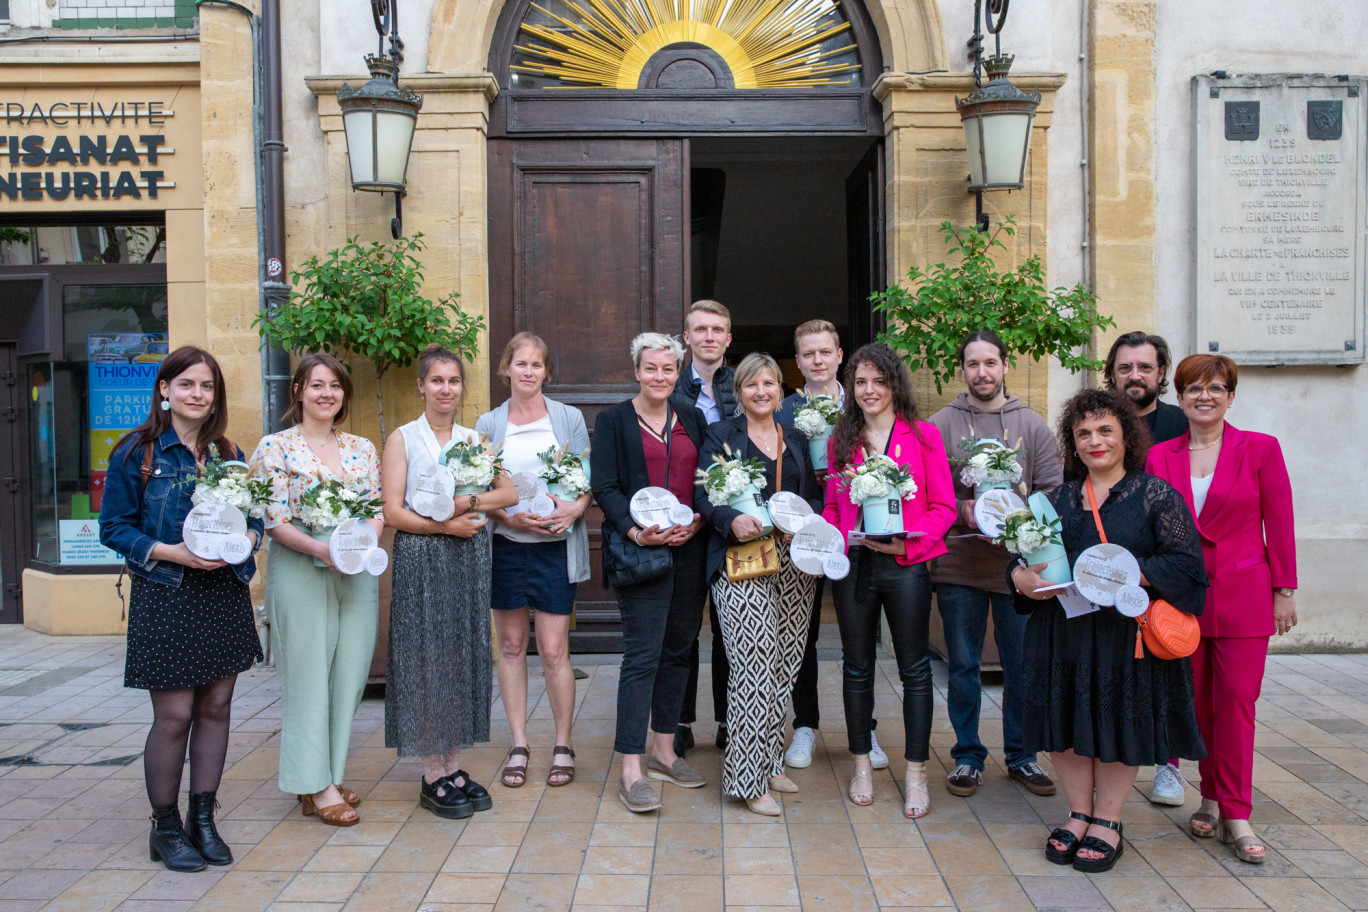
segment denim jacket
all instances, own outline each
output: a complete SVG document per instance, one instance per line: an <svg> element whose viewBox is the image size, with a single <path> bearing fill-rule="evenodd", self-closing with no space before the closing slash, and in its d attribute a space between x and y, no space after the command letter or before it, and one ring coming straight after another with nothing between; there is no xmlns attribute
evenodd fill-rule
<svg viewBox="0 0 1368 912"><path fill-rule="evenodd" d="M176 544L182 542L182 526L191 506L192 484L177 484L198 470L193 452L181 443L174 428L169 428L154 442L152 472L144 489L142 485L143 444L136 438L129 438L111 454L100 513L100 539L102 544L125 556L130 573L173 586L179 586L183 576L184 565L151 559L152 550L157 543ZM232 568L239 580L246 585L256 571L255 556ZM262 519L248 518L248 529L256 533L259 548L264 532ZM243 460L242 450L235 448L234 459Z"/></svg>

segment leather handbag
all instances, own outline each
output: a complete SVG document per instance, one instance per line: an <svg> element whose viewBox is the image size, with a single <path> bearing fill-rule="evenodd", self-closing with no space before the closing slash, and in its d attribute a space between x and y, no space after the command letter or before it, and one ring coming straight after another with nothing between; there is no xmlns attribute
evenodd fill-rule
<svg viewBox="0 0 1368 912"><path fill-rule="evenodd" d="M779 573L780 566L776 540L771 535L729 546L725 554L724 567L729 581L734 583L766 577ZM780 446L776 468L776 491L782 490L783 433L776 424Z"/></svg>
<svg viewBox="0 0 1368 912"><path fill-rule="evenodd" d="M633 541L606 520L601 527L601 556L604 575L609 585L616 589L651 581L671 572L675 566L672 550L666 545L644 546ZM673 408L667 405L666 432L666 463L664 487L668 488L668 484L674 415Z"/></svg>
<svg viewBox="0 0 1368 912"><path fill-rule="evenodd" d="M1152 599L1145 613L1137 617L1135 659L1144 658L1144 648L1148 647L1152 655L1159 659L1170 660L1189 657L1194 653L1200 641L1200 624L1195 616L1179 610L1163 599ZM1085 480L1085 488L1098 533L1103 543L1107 541L1098 510L1091 480Z"/></svg>

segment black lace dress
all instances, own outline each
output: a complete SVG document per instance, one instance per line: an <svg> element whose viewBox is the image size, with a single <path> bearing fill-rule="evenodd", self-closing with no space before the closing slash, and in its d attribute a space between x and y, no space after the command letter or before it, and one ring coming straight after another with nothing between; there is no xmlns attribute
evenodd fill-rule
<svg viewBox="0 0 1368 912"><path fill-rule="evenodd" d="M1023 747L1026 752L1074 750L1077 755L1135 766L1162 764L1173 758L1202 759L1207 753L1195 720L1192 671L1189 659L1161 660L1148 653L1141 660L1134 657L1137 622L1110 608L1068 620L1056 599L1036 601L1017 594L1014 605L1019 613L1030 614L1024 638L1023 677L1024 688ZM1109 542L1123 546L1138 558L1152 597L1162 597L1179 609L1195 615L1202 613L1207 582L1198 532L1181 496L1164 480L1137 470L1125 474L1098 509ZM1063 540L1071 566L1081 552L1101 541L1080 480L1071 480L1048 495L1061 517Z"/></svg>

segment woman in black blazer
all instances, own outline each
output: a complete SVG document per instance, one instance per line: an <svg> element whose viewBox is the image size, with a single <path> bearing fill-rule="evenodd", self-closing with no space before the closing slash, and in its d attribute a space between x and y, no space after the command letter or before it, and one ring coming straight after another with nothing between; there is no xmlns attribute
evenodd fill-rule
<svg viewBox="0 0 1368 912"><path fill-rule="evenodd" d="M731 670L728 687L729 741L724 755L723 788L726 794L746 800L751 812L774 817L782 812L770 791L797 792L799 788L783 774L783 730L793 683L801 663L817 580L791 564L787 540L776 531L779 572L746 581L730 581L724 559L729 546L757 538L763 529L758 519L726 505L712 505L701 482L696 488L693 505L709 525L707 572ZM761 462L765 470L764 500L780 489L798 494L819 514L824 502L802 433L779 424L773 417L783 398L779 366L769 354L749 354L735 370L735 387L743 413L710 426L698 461L703 468L729 453ZM782 466L782 478L776 483L776 470Z"/></svg>
<svg viewBox="0 0 1368 912"><path fill-rule="evenodd" d="M619 682L615 750L623 755L619 797L631 811L639 813L659 809L660 799L645 778L664 780L689 789L706 785L705 778L675 754L673 744L690 669L690 650L699 632L706 589L704 571L707 537L698 535L704 521L696 514L688 525L640 528L629 514L631 496L647 486L668 487L685 506L693 502L695 473L705 428L703 416L691 403L670 401L683 358L683 348L675 338L659 333L642 333L633 340L631 351L640 392L633 398L604 410L597 416L590 458L592 491L604 515L604 537L617 534L642 546L670 546L674 559L672 570L657 578L616 590L623 626L623 659ZM653 733L651 751L643 769L648 718Z"/></svg>

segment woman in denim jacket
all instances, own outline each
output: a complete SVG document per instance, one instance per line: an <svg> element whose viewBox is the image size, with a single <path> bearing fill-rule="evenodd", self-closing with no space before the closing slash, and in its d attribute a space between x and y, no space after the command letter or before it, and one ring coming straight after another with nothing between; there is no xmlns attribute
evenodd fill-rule
<svg viewBox="0 0 1368 912"><path fill-rule="evenodd" d="M216 831L213 816L229 735L231 701L237 675L263 659L247 585L256 570L254 556L237 565L201 559L190 552L182 538L182 526L191 507L192 479L212 446L226 459L243 460L242 452L226 437L227 397L221 370L210 352L184 345L165 358L158 373L150 416L118 444L110 458L100 517L100 542L125 557L132 580L128 624L125 687L149 690L154 714L144 753L145 783L153 812L149 855L175 871L192 871L232 862L232 853ZM188 743L190 762L189 812L184 827L179 814L178 797ZM248 519L248 536L258 548L264 530L261 519Z"/></svg>

